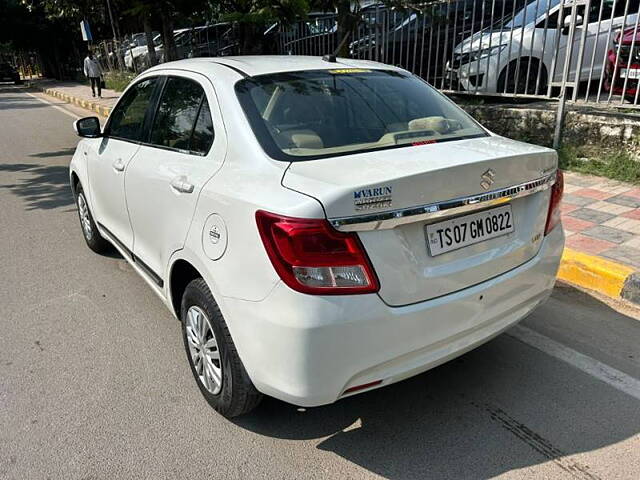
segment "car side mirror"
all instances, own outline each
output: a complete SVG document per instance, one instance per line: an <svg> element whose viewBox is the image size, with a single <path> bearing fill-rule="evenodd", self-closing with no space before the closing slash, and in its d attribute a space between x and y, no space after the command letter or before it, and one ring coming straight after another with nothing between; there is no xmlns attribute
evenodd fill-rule
<svg viewBox="0 0 640 480"><path fill-rule="evenodd" d="M87 117L77 120L73 123L74 129L77 134L82 137L91 138L97 138L102 136L99 120L97 117L93 116L94 117Z"/></svg>
<svg viewBox="0 0 640 480"><path fill-rule="evenodd" d="M571 15L568 15L564 18L563 23L562 34L564 35L568 35L570 30L571 24ZM575 20L575 27L577 27L583 25L583 17L580 15L576 15Z"/></svg>

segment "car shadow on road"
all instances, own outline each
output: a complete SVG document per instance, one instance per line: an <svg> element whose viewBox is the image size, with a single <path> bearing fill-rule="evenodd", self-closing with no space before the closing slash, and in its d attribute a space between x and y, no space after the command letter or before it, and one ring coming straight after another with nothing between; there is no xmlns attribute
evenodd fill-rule
<svg viewBox="0 0 640 480"><path fill-rule="evenodd" d="M25 109L44 108L49 106L43 103L36 103L32 101L27 101L19 102L15 101L13 102L1 101L3 97L0 97L0 110L20 110Z"/></svg>
<svg viewBox="0 0 640 480"><path fill-rule="evenodd" d="M14 93L24 91L33 91L34 89L24 84L20 85L11 84L7 83L2 83L0 86L0 94L10 93ZM15 97L18 98L23 98L21 97Z"/></svg>
<svg viewBox="0 0 640 480"><path fill-rule="evenodd" d="M44 209L50 209L74 205L74 201L69 184L69 167L64 165L43 165L23 163L17 164L0 164L0 172L19 172L24 174L13 183L0 183L0 188L7 189L12 193L24 199L27 205L27 210ZM62 151L37 154L31 156L63 156Z"/></svg>
<svg viewBox="0 0 640 480"><path fill-rule="evenodd" d="M60 150L48 152L42 152L29 155L31 157L40 158L44 158L59 157L66 156L71 157L75 151L75 147L71 148L65 148Z"/></svg>
<svg viewBox="0 0 640 480"><path fill-rule="evenodd" d="M43 108L48 106L47 104L39 101L38 100L26 95L11 95L19 91L29 91L20 87L15 87L11 89L0 88L0 111L5 110L19 110L26 109Z"/></svg>
<svg viewBox="0 0 640 480"><path fill-rule="evenodd" d="M608 471L585 464L589 457L577 457L582 453L605 448L640 434L640 401L512 337L508 333L461 357L426 373L391 386L343 400L331 405L300 411L295 407L268 397L253 414L233 421L241 427L266 436L291 440L318 440L317 448L333 453L376 474L389 478L491 478L508 472L549 462L559 478L571 477L593 480L607 475Z"/></svg>

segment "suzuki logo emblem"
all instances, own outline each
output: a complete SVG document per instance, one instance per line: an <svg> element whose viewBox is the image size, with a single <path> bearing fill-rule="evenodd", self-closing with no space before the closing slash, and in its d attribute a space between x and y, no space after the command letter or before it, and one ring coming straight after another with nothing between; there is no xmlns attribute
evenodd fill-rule
<svg viewBox="0 0 640 480"><path fill-rule="evenodd" d="M494 180L496 173L490 168L487 170L481 175L482 181L480 184L481 185L483 189L488 190L494 182Z"/></svg>

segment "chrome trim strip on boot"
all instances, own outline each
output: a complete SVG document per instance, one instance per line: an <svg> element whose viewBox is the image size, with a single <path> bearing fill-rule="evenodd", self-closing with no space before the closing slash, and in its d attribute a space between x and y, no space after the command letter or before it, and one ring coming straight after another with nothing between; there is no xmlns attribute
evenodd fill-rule
<svg viewBox="0 0 640 480"><path fill-rule="evenodd" d="M336 229L345 232L378 230L391 229L403 224L456 215L498 205L548 189L556 182L556 171L552 173L537 179L501 189L431 204L374 214L328 219Z"/></svg>

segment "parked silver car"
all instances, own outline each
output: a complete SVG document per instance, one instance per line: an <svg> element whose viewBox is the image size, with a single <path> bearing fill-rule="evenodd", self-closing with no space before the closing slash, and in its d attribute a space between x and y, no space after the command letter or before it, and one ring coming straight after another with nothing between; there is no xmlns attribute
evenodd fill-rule
<svg viewBox="0 0 640 480"><path fill-rule="evenodd" d="M615 32L625 24L635 25L638 9L638 0L626 2L610 0L564 0L533 0L508 20L499 22L461 42L454 50L454 60L448 64L448 72L465 90L483 93L514 93L545 94L550 81L559 82L564 78L575 79L579 68L578 81L585 81L591 78L599 79L602 75L606 52ZM569 65L565 66L566 58L571 58Z"/></svg>

